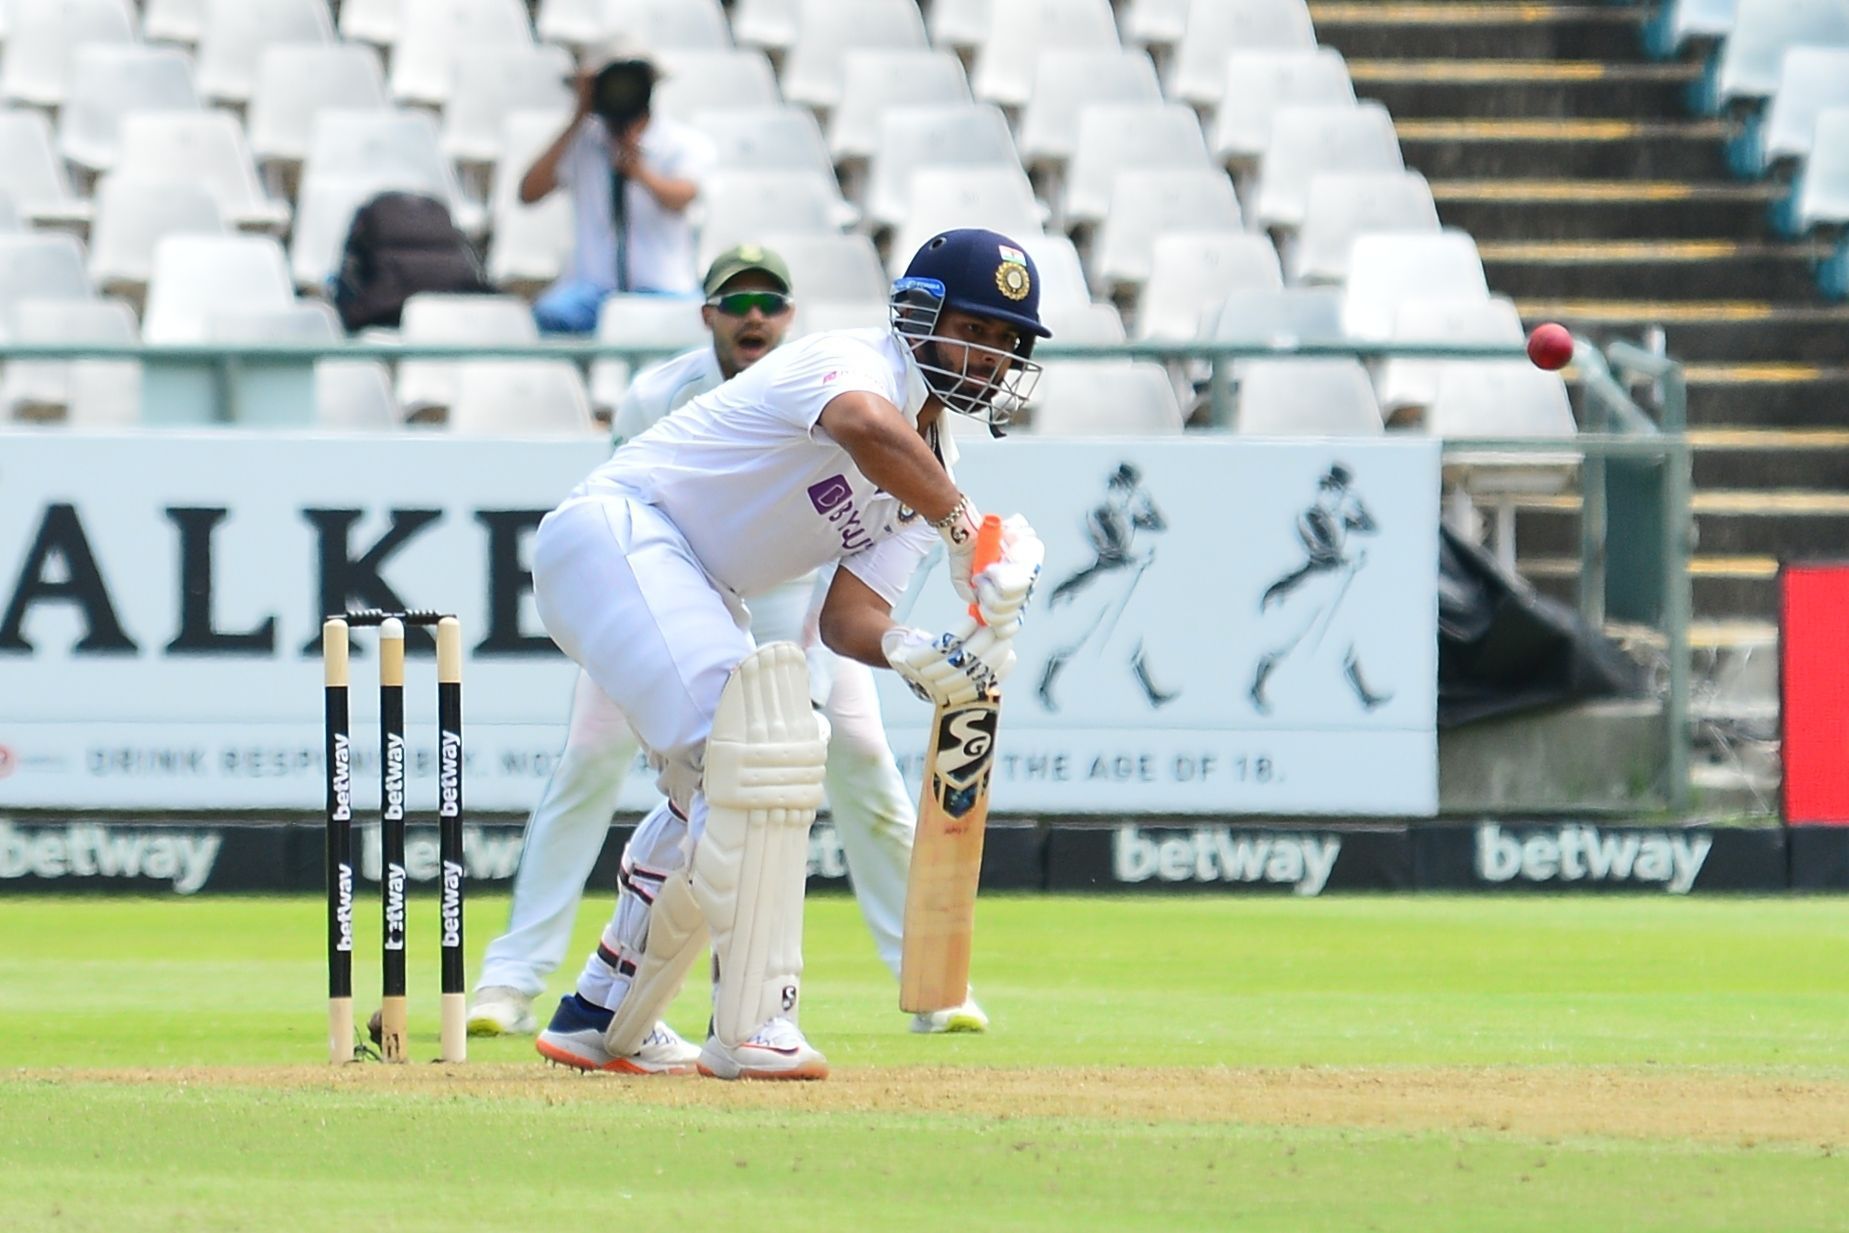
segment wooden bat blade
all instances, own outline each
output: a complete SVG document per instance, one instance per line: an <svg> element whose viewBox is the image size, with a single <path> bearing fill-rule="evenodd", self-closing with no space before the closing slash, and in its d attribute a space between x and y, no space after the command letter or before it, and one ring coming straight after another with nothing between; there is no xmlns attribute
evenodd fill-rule
<svg viewBox="0 0 1849 1233"><path fill-rule="evenodd" d="M902 947L901 1008L910 1013L926 1013L960 1005L967 997L974 918L1000 701L994 696L968 704L935 710L908 881Z"/></svg>

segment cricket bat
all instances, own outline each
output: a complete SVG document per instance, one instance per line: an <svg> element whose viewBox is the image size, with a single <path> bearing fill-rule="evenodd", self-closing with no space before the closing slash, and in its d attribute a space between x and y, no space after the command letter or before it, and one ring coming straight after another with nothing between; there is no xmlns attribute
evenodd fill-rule
<svg viewBox="0 0 1849 1233"><path fill-rule="evenodd" d="M900 1008L911 1013L925 1013L962 1005L967 996L974 918L1000 700L998 692L966 704L935 708L909 872L902 941ZM971 570L976 573L1001 559L1001 518L987 514L978 530ZM970 614L981 619L973 602Z"/></svg>

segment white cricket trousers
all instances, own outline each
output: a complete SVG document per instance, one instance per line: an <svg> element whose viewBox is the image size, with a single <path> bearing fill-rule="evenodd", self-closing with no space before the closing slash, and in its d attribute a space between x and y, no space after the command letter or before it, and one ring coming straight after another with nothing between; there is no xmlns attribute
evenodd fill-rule
<svg viewBox="0 0 1849 1233"><path fill-rule="evenodd" d="M584 886L600 851L626 775L634 765L639 745L619 707L583 670L574 685L566 745L528 821L506 932L489 944L477 988L505 985L536 996L565 955ZM886 740L870 667L823 653L835 668L824 707L831 729L825 780L831 813L847 859L851 883L880 958L897 975L907 873L916 814ZM752 632L759 642L782 640L804 643L812 589L806 580L750 600ZM648 814L626 853L647 879L680 865L686 823L663 806ZM812 653L812 678L821 679L823 672Z"/></svg>

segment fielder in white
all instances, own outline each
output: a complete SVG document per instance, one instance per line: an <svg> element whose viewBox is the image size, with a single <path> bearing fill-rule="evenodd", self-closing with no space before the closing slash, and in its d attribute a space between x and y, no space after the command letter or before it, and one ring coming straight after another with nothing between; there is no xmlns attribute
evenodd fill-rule
<svg viewBox="0 0 1849 1233"><path fill-rule="evenodd" d="M475 1035L530 1034L538 1028L531 1004L564 956L586 880L597 858L639 743L616 705L581 671L575 684L565 749L529 819L506 931L489 944L467 1022ZM885 737L870 667L827 653L814 632L816 602L823 593L813 574L747 600L755 642L792 641L807 647L813 691L823 699L830 732L825 781L831 813L849 865L851 883L881 959L897 974L915 809ZM793 318L792 280L780 256L759 246L740 246L717 256L702 279L712 342L639 372L616 412L612 431L618 447L689 401L738 374L780 344ZM981 1031L988 1018L973 1000L962 1007L912 1017L914 1031ZM644 871L659 866L659 845L679 843L679 826L662 823L637 837L630 854ZM639 875L627 864L620 875L628 883Z"/></svg>
<svg viewBox="0 0 1849 1233"><path fill-rule="evenodd" d="M786 345L625 444L540 524L533 551L534 597L548 632L616 705L645 748L665 796L626 850L616 912L577 982L536 1042L543 1056L579 1068L645 1074L698 1072L722 1078L823 1078L828 1064L799 1029L802 913L808 831L822 798L829 725L815 711L809 663L795 643L753 641L745 601L838 561L818 616L822 642L845 659L897 669L921 698L955 705L995 686L1014 665L1013 639L1044 552L1023 519L1009 520L1001 562L971 576L977 512L952 479L952 440L940 422L945 409L1003 423L1037 377L1038 280L1030 258L1006 236L967 228L928 240L894 286L892 329L826 332ZM937 635L895 624L890 610L938 536L947 547L951 583L981 614ZM659 1019L710 936L713 1008L703 1049L684 1040Z"/></svg>

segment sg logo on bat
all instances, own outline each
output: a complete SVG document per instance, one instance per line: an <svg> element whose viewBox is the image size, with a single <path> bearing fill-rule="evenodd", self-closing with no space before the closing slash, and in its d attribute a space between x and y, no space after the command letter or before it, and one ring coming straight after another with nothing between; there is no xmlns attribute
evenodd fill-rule
<svg viewBox="0 0 1849 1233"><path fill-rule="evenodd" d="M985 793L992 766L1000 700L991 697L946 710L940 714L932 793L949 819L961 819Z"/></svg>

